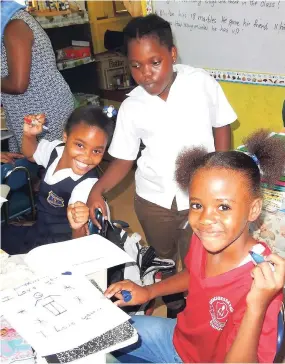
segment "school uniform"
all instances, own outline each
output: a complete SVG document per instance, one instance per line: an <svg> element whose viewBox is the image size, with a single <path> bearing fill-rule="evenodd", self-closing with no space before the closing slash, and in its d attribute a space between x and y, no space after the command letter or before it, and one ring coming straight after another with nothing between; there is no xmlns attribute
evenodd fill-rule
<svg viewBox="0 0 285 364"><path fill-rule="evenodd" d="M140 337L139 342L113 353L121 363L147 362L160 363L223 363L227 354L237 335L246 309L246 297L251 288L252 282L251 272L254 266L249 255L244 260L238 267L218 276L210 277L205 277L205 271L206 253L201 242L195 234L192 239L190 250L186 258L186 265L189 272L189 285L186 309L179 314L177 320L151 316L132 316L132 324L138 332ZM282 303L282 293L279 293L270 304L265 314L257 352L258 362L272 363L276 354L277 342L277 326L278 316ZM263 243L258 243L253 247L252 251L267 256L271 250Z"/></svg>
<svg viewBox="0 0 285 364"><path fill-rule="evenodd" d="M190 276L187 302L185 310L178 317L174 332L173 341L176 351L184 362L223 362L237 334L246 309L246 297L252 286L251 272L254 266L249 255L238 267L218 276L210 277L205 277L206 252L197 236L193 235L190 250L186 258L186 265ZM273 362L276 353L277 339L277 319L282 303L282 292L270 304L266 312L258 347L258 362ZM270 255L270 250L265 243L260 243L253 246L253 251L266 256Z"/></svg>
<svg viewBox="0 0 285 364"><path fill-rule="evenodd" d="M40 186L37 204L37 219L35 224L30 227L8 226L2 240L7 250L10 254L25 253L37 246L67 240L72 238L72 233L67 216L67 208L69 204L79 201L86 203L91 189L98 179L96 168L81 176L74 173L71 168L63 169L56 172L55 171L64 149L64 143L58 140L51 142L45 140L41 140L33 157L36 163L46 168L44 176Z"/></svg>
<svg viewBox="0 0 285 364"><path fill-rule="evenodd" d="M178 250L183 262L188 250L191 232L190 228L184 229L188 214L189 206L189 195L181 190L175 180L176 158L182 150L195 146L203 146L210 152L215 150L212 128L222 127L235 121L237 117L226 98L219 84L206 71L185 65L175 65L174 70L177 75L171 87L166 102L157 96L150 95L140 85L128 94L128 98L123 102L119 110L114 135L108 153L114 157L125 160L135 160L138 154L141 140L145 146L137 163L137 169L135 177L136 183L135 210L145 234L147 242L154 247L160 257L176 260Z"/></svg>

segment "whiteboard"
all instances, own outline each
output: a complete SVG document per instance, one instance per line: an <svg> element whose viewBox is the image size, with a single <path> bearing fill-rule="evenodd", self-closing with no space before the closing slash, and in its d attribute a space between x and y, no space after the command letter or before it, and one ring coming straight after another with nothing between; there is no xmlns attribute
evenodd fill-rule
<svg viewBox="0 0 285 364"><path fill-rule="evenodd" d="M285 1L268 1L214 0L177 0L163 1L155 0L151 9L171 24L181 63L208 69L229 70L259 73L265 73L285 75Z"/></svg>

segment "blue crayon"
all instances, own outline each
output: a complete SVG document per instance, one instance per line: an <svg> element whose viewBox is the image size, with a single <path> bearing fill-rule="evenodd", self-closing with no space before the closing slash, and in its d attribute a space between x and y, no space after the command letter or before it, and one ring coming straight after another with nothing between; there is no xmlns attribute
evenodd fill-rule
<svg viewBox="0 0 285 364"><path fill-rule="evenodd" d="M126 290L122 290L121 293L123 297L124 301L125 302L129 302L132 298L131 292Z"/></svg>

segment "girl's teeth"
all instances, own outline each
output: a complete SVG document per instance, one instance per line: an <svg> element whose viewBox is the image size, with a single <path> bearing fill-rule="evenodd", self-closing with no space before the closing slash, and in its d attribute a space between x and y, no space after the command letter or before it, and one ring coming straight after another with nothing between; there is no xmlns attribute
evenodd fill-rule
<svg viewBox="0 0 285 364"><path fill-rule="evenodd" d="M84 163L77 161L75 162L77 163L79 167L84 168L88 167L88 165Z"/></svg>

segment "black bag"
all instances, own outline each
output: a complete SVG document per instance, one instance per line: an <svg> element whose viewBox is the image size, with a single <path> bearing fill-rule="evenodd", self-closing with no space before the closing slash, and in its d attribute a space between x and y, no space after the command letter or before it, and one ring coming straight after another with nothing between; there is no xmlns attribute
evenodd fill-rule
<svg viewBox="0 0 285 364"><path fill-rule="evenodd" d="M100 210L96 208L95 212L95 216L97 220L100 224L102 228L101 230L96 226L92 223L91 219L89 220L88 227L90 234L97 234L105 238L113 243L120 248L124 250L124 244L128 236L127 232L123 230L130 226L125 222L120 220L111 221L105 220ZM125 263L117 266L113 267L107 269L107 285L124 280L124 273Z"/></svg>
<svg viewBox="0 0 285 364"><path fill-rule="evenodd" d="M158 258L154 248L150 246L143 246L140 242L142 237L137 233L133 233L130 237L124 229L130 227L126 222L118 220L110 221L110 214L108 209L108 214L109 220L104 220L104 219L100 211L96 210L95 215L102 228L100 231L90 220L88 226L90 234L98 234L112 242L132 257L136 261L109 268L107 271L107 282L108 286L113 283L126 279L129 279L142 286L154 283L155 279L155 274L159 271L171 271L175 266L175 261L168 259L162 259ZM144 312L145 305L135 307L137 308L132 313ZM134 306L132 306L132 310L134 310Z"/></svg>

